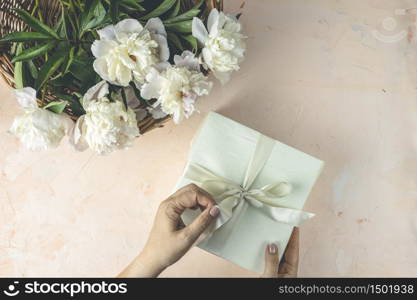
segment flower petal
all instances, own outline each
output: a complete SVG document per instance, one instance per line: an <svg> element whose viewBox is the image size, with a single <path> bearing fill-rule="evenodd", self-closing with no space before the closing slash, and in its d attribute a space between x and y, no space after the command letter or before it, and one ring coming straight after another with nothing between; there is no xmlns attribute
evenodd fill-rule
<svg viewBox="0 0 417 300"><path fill-rule="evenodd" d="M38 107L36 99L36 90L30 87L25 87L25 88L13 90L12 92L17 99L18 102L23 109L37 108Z"/></svg>
<svg viewBox="0 0 417 300"><path fill-rule="evenodd" d="M145 83L142 87L141 91L141 95L144 99L149 100L154 98L158 98L161 87L162 82L162 78L160 77L159 73L156 69L152 68L146 77L147 83Z"/></svg>
<svg viewBox="0 0 417 300"><path fill-rule="evenodd" d="M202 52L202 56L204 61L209 68L213 65L212 60L213 62L213 56L211 52L208 48L203 48Z"/></svg>
<svg viewBox="0 0 417 300"><path fill-rule="evenodd" d="M148 31L152 33L161 35L165 37L167 37L167 34L163 23L160 18L150 18L144 28L148 30Z"/></svg>
<svg viewBox="0 0 417 300"><path fill-rule="evenodd" d="M190 70L200 71L200 65L199 61L191 51L186 50L184 50L181 56L177 55L174 56L174 62L177 67L182 67L186 68Z"/></svg>
<svg viewBox="0 0 417 300"><path fill-rule="evenodd" d="M158 43L159 47L159 51L160 61L164 62L168 61L168 60L170 56L170 51L169 49L167 40L165 36L158 34L153 34L152 37L152 39L156 41Z"/></svg>
<svg viewBox="0 0 417 300"><path fill-rule="evenodd" d="M148 107L148 110L151 114L154 119L159 119L164 118L169 114L167 114L164 112L162 110L160 105L159 105L155 107Z"/></svg>
<svg viewBox="0 0 417 300"><path fill-rule="evenodd" d="M163 72L164 71L172 65L168 62L161 62L153 66L153 68L160 72Z"/></svg>
<svg viewBox="0 0 417 300"><path fill-rule="evenodd" d="M107 82L103 80L92 87L87 91L82 100L82 104L84 108L88 107L89 103L93 100L102 98L106 96L109 92L109 86Z"/></svg>
<svg viewBox="0 0 417 300"><path fill-rule="evenodd" d="M223 86L225 84L230 80L231 76L231 72L219 72L213 71L213 75L220 81Z"/></svg>
<svg viewBox="0 0 417 300"><path fill-rule="evenodd" d="M157 98L159 95L159 86L156 81L151 83L145 83L142 87L141 91L141 95L144 99L149 100L155 98Z"/></svg>
<svg viewBox="0 0 417 300"><path fill-rule="evenodd" d="M173 122L176 124L180 124L184 117L184 114L181 107L178 108L174 111L172 115L173 119Z"/></svg>
<svg viewBox="0 0 417 300"><path fill-rule="evenodd" d="M108 54L110 50L111 50L116 47L117 47L118 44L115 41L111 40L95 40L91 47L91 50L94 56L97 58Z"/></svg>
<svg viewBox="0 0 417 300"><path fill-rule="evenodd" d="M203 44L205 44L208 38L208 33L201 19L194 17L192 23L192 35L199 41Z"/></svg>
<svg viewBox="0 0 417 300"><path fill-rule="evenodd" d="M116 37L119 41L125 37L125 36L129 36L134 33L140 33L143 29L143 27L138 20L132 19L126 19L121 21L115 25L115 33Z"/></svg>
<svg viewBox="0 0 417 300"><path fill-rule="evenodd" d="M132 74L131 70L127 67L121 64L117 64L116 67L116 72L117 80L119 84L117 84L125 87L129 86L129 84L132 79Z"/></svg>
<svg viewBox="0 0 417 300"><path fill-rule="evenodd" d="M87 149L88 145L84 137L83 128L85 115L80 116L77 121L73 127L69 135L69 141L72 146L78 151L83 151Z"/></svg>
<svg viewBox="0 0 417 300"><path fill-rule="evenodd" d="M213 9L212 9L208 17L207 27L209 32L213 31L212 30L212 27L216 24L214 23L218 23L219 15L219 11L215 8Z"/></svg>
<svg viewBox="0 0 417 300"><path fill-rule="evenodd" d="M106 59L102 58L98 58L94 61L93 66L93 67L95 71L102 79L107 81L112 84L115 84L113 80L109 77L108 72L108 67Z"/></svg>
<svg viewBox="0 0 417 300"><path fill-rule="evenodd" d="M188 97L184 97L183 100L183 104L184 114L186 118L189 118L195 110L195 106L194 105L197 98L197 96L195 95L189 95Z"/></svg>
<svg viewBox="0 0 417 300"><path fill-rule="evenodd" d="M116 40L115 31L114 25L109 25L100 30L97 30L98 36L99 34L100 39L105 40Z"/></svg>
<svg viewBox="0 0 417 300"><path fill-rule="evenodd" d="M70 117L70 116L64 113L59 115L62 119L63 125L64 126L66 135L70 136L71 133L75 125L75 123Z"/></svg>
<svg viewBox="0 0 417 300"><path fill-rule="evenodd" d="M127 106L136 114L136 118L137 122L139 122L143 120L148 115L148 111L145 109L140 107L141 104L139 100L136 96L134 91L132 87L128 87L124 89L126 97Z"/></svg>
<svg viewBox="0 0 417 300"><path fill-rule="evenodd" d="M210 28L209 35L211 37L215 37L219 35L219 30L223 28L225 25L228 17L222 12L219 12L217 18L213 18L211 26L208 28Z"/></svg>
<svg viewBox="0 0 417 300"><path fill-rule="evenodd" d="M133 110L137 109L140 105L140 101L139 100L136 96L134 92L133 88L129 87L125 88L124 89L126 98L127 106L131 108Z"/></svg>
<svg viewBox="0 0 417 300"><path fill-rule="evenodd" d="M127 51L123 53L120 53L117 58L121 61L119 62L126 67L131 70L135 69L135 68L137 65L135 61L132 58Z"/></svg>
<svg viewBox="0 0 417 300"><path fill-rule="evenodd" d="M227 15L222 12L219 13L217 28L220 29L222 29L225 25L227 20L228 20L229 17Z"/></svg>

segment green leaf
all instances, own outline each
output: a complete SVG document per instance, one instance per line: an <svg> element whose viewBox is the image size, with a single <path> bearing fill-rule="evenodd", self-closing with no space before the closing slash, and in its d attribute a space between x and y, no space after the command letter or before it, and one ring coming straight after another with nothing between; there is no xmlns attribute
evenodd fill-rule
<svg viewBox="0 0 417 300"><path fill-rule="evenodd" d="M81 27L82 33L86 31L97 27L102 24L106 17L106 11L100 0L89 1L90 4L88 8L86 8L81 17Z"/></svg>
<svg viewBox="0 0 417 300"><path fill-rule="evenodd" d="M51 36L46 35L41 33L33 32L14 32L7 35L1 40L0 41L1 43L12 42L20 42L35 41L39 41L52 40Z"/></svg>
<svg viewBox="0 0 417 300"><path fill-rule="evenodd" d="M40 70L37 78L35 84L35 89L39 91L40 89L45 83L58 69L61 66L65 59L65 56L61 54L63 53L58 52L48 59L45 63Z"/></svg>
<svg viewBox="0 0 417 300"><path fill-rule="evenodd" d="M42 108L47 109L57 114L61 114L64 110L68 103L67 101L54 101L50 102L45 106Z"/></svg>
<svg viewBox="0 0 417 300"><path fill-rule="evenodd" d="M24 62L27 64L29 72L32 78L36 79L38 76L38 70L36 66L35 65L32 60Z"/></svg>
<svg viewBox="0 0 417 300"><path fill-rule="evenodd" d="M100 1L101 0L89 0L91 1L86 1L85 6L81 15L80 18L81 27L83 28L90 20L93 16L94 11Z"/></svg>
<svg viewBox="0 0 417 300"><path fill-rule="evenodd" d="M110 0L110 9L109 7L111 19L113 23L114 24L118 22L119 20L119 8L120 2L117 0Z"/></svg>
<svg viewBox="0 0 417 300"><path fill-rule="evenodd" d="M25 87L30 86L34 86L34 84L36 77L33 77L32 75L31 68L29 62L31 61L26 61L21 63L23 63L23 83Z"/></svg>
<svg viewBox="0 0 417 300"><path fill-rule="evenodd" d="M165 28L168 30L181 33L191 33L192 29L192 20L188 20L190 21L186 21L175 23L165 24Z"/></svg>
<svg viewBox="0 0 417 300"><path fill-rule="evenodd" d="M166 12L175 4L176 0L164 0L161 4L152 11L146 15L142 17L141 18L141 19L146 20L151 19L149 18L157 17L165 13Z"/></svg>
<svg viewBox="0 0 417 300"><path fill-rule="evenodd" d="M200 0L193 8L187 11L180 15L170 18L169 18L163 22L167 24L170 23L172 23L179 22L189 20L196 16L200 13L201 10L198 8L202 5L203 1L204 0Z"/></svg>
<svg viewBox="0 0 417 300"><path fill-rule="evenodd" d="M23 76L23 62L19 62L14 65L14 77L15 85L16 89L20 89L24 87ZM21 44L18 44L16 50L16 54L18 55L22 52L23 48L23 44L19 43Z"/></svg>
<svg viewBox="0 0 417 300"><path fill-rule="evenodd" d="M75 47L71 47L71 48L68 55L66 60L64 69L63 73L65 74L70 71L69 70L69 69L72 63L73 63L75 50L76 49Z"/></svg>
<svg viewBox="0 0 417 300"><path fill-rule="evenodd" d="M19 44L20 43L12 43L11 47L10 48L10 54L14 56L15 54L16 56L16 51L17 47Z"/></svg>
<svg viewBox="0 0 417 300"><path fill-rule="evenodd" d="M29 60L38 57L54 47L57 44L54 42L48 42L48 43L32 47L23 51L12 59L12 63Z"/></svg>
<svg viewBox="0 0 417 300"><path fill-rule="evenodd" d="M190 35L180 35L180 37L186 41L192 48L195 52L198 48L198 44L197 40L194 36Z"/></svg>
<svg viewBox="0 0 417 300"><path fill-rule="evenodd" d="M135 9L139 11L145 11L145 8L139 4L136 0L118 0L121 2L120 5L125 6L123 7Z"/></svg>
<svg viewBox="0 0 417 300"><path fill-rule="evenodd" d="M184 21L189 20L196 16L200 13L200 9L192 9L187 12L180 15L174 18L168 19L163 22L166 24L167 24Z"/></svg>
<svg viewBox="0 0 417 300"><path fill-rule="evenodd" d="M85 82L90 81L95 78L95 73L93 67L93 58L87 57L74 56L72 65L71 65L69 70L74 76L75 77L82 82Z"/></svg>
<svg viewBox="0 0 417 300"><path fill-rule="evenodd" d="M80 28L80 15L81 13L76 9L74 5L71 5L69 9L64 11L66 19L67 32L68 38L75 39L79 38Z"/></svg>
<svg viewBox="0 0 417 300"><path fill-rule="evenodd" d="M14 77L15 85L17 89L22 88L28 86L33 86L34 80L37 77L32 76L31 65L31 61L24 62L22 61L20 62L16 62L14 65ZM23 52L23 45L22 43L18 43L16 47L16 54L19 55Z"/></svg>
<svg viewBox="0 0 417 300"><path fill-rule="evenodd" d="M65 100L75 115L80 116L86 113L79 101L74 95L69 95L58 92L57 93L54 89L54 95L60 99Z"/></svg>
<svg viewBox="0 0 417 300"><path fill-rule="evenodd" d="M63 19L62 15L58 22L54 25L53 29L57 32L58 36L61 36L61 34L60 34L62 29Z"/></svg>
<svg viewBox="0 0 417 300"><path fill-rule="evenodd" d="M57 31L59 36L63 38L64 39L70 39L68 27L68 23L69 23L68 19L68 15L64 13L62 13L61 18L61 22L60 20L61 25L59 29Z"/></svg>
<svg viewBox="0 0 417 300"><path fill-rule="evenodd" d="M180 10L181 5L181 1L179 0L177 0L176 3L175 7L174 8L170 14L168 15L168 19L171 18L173 18L177 16Z"/></svg>
<svg viewBox="0 0 417 300"><path fill-rule="evenodd" d="M26 22L31 28L40 33L43 33L52 37L56 39L60 39L59 38L57 34L53 29L46 25L42 23L37 19L29 14L27 11L19 9L15 9L15 10L22 20Z"/></svg>
<svg viewBox="0 0 417 300"><path fill-rule="evenodd" d="M61 77L51 80L49 82L50 85L56 87L66 87L70 88L71 86L70 82L75 81L75 79L72 74L68 73L66 74L65 74Z"/></svg>
<svg viewBox="0 0 417 300"><path fill-rule="evenodd" d="M107 13L103 5L99 2L95 9L93 13L93 19L87 24L86 25L85 29L90 29L95 28L99 26L103 23L106 18L106 15Z"/></svg>
<svg viewBox="0 0 417 300"><path fill-rule="evenodd" d="M171 41L174 46L179 50L183 51L184 49L180 40L176 34L171 32L169 32L167 33L168 37L168 40Z"/></svg>

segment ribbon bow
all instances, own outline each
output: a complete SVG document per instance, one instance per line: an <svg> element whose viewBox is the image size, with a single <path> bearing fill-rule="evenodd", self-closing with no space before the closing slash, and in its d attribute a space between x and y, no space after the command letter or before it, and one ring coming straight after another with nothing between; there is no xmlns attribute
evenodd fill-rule
<svg viewBox="0 0 417 300"><path fill-rule="evenodd" d="M257 189L252 188L253 183L260 172L263 168L270 155L275 144L275 141L265 136L260 135L255 149L246 172L245 178L242 185L236 183L230 180L217 175L209 170L197 164L193 163L189 165L184 177L200 186L212 195L216 201L220 210L220 214L210 231L213 232L231 220L232 216L241 214L246 209L247 204L260 210L268 217L276 221L295 226L299 226L305 221L313 217L314 214L291 208L281 206L277 204L277 200L290 194L292 190L292 184L282 181L269 184Z"/></svg>

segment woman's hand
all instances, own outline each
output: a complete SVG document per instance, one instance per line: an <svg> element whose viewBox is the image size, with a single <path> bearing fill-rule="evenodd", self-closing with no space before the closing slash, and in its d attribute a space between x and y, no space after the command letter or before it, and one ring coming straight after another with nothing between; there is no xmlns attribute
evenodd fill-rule
<svg viewBox="0 0 417 300"><path fill-rule="evenodd" d="M178 191L160 204L149 238L142 252L118 277L156 277L167 267L179 260L192 246L199 237L213 220L219 214L219 210L213 198L205 191L193 184L189 184ZM203 212L189 225L184 227L181 217L182 213L188 208L193 209L199 209Z"/></svg>
<svg viewBox="0 0 417 300"><path fill-rule="evenodd" d="M279 260L278 249L275 244L269 244L265 251L265 269L264 274L261 276L265 278L290 277L297 277L298 270L299 254L299 227L294 227L293 231L283 256L280 263Z"/></svg>

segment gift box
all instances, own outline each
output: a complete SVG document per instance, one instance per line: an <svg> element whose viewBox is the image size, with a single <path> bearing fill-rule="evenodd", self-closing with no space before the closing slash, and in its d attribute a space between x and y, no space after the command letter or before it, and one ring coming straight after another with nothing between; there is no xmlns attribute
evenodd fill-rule
<svg viewBox="0 0 417 300"><path fill-rule="evenodd" d="M263 272L265 247L269 243L277 243L280 256L282 256L292 232L293 227L300 225L315 215L301 210L323 166L322 161L264 135L217 113L210 112L192 143L192 147L183 175L177 185L177 189L190 183L194 183L209 192L215 199L220 209L220 214L206 231L202 240L198 243L198 247L232 262L246 269L259 273ZM183 215L183 221L187 226L200 212L188 209Z"/></svg>

